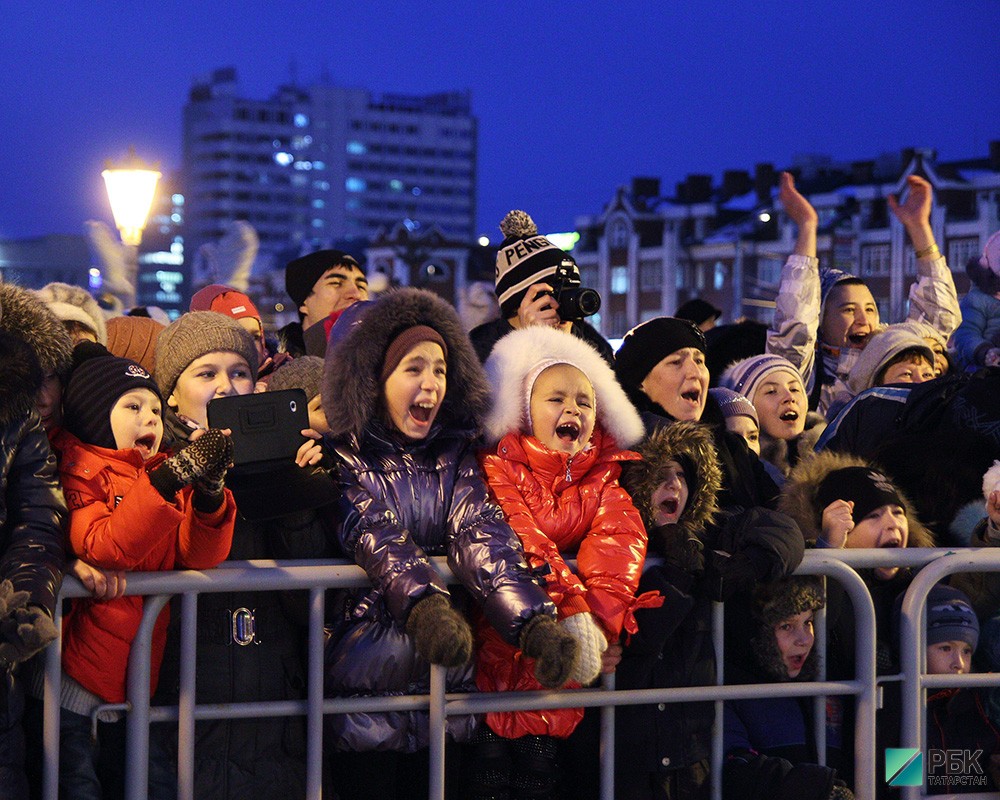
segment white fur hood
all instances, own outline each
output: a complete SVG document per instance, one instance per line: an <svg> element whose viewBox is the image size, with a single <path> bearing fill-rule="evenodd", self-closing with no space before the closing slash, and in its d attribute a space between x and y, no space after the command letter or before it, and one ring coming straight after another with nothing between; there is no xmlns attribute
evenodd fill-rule
<svg viewBox="0 0 1000 800"><path fill-rule="evenodd" d="M524 382L533 369L543 362L571 364L581 370L594 386L596 401L596 421L607 434L611 435L620 447L629 447L637 443L645 434L641 418L616 380L613 370L589 344L571 334L547 327L534 326L514 331L500 338L484 365L493 395L493 405L487 417L486 430L490 443L496 443L507 433L523 430L527 405Z"/></svg>

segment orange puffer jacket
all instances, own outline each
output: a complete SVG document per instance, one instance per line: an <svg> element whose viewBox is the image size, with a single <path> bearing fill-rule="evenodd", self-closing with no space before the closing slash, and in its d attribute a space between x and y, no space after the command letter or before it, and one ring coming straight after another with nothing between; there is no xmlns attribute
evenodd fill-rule
<svg viewBox="0 0 1000 800"><path fill-rule="evenodd" d="M150 483L147 472L159 466L167 456L158 454L145 463L138 450L112 450L85 444L63 430L53 442L60 453L60 473L70 513L69 538L73 554L96 567L109 570L158 571L183 567L197 569L212 568L227 558L231 546L236 507L228 488L221 507L212 513L197 512L192 505L193 491L189 486L179 491L173 503L168 503ZM111 601L74 599L63 626L63 669L82 686L109 702L125 701L125 678L130 648L142 618L143 597L127 596ZM152 641L151 690L155 689L164 648L169 608L165 608L156 621Z"/></svg>
<svg viewBox="0 0 1000 800"><path fill-rule="evenodd" d="M649 602L651 598L634 598L645 558L647 538L641 519L625 490L619 484L620 462L639 458L636 453L619 449L612 437L595 428L589 448L571 457L548 449L533 437L517 433L507 434L493 451L480 457L489 487L523 544L528 565L543 578L546 590L558 609L560 619L582 612L591 612L611 642L617 642L622 630L635 631L634 609ZM521 691L542 688L533 676L533 660L503 641L488 625L478 625L477 686L483 691ZM583 709L560 709L556 710L488 713L487 724L499 736L514 738L529 734L567 738L582 718ZM564 554L577 556L577 573L568 567Z"/></svg>

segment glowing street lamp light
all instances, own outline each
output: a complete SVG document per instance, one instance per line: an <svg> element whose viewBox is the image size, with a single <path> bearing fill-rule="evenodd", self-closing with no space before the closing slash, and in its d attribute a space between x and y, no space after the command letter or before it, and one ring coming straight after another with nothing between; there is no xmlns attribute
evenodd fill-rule
<svg viewBox="0 0 1000 800"><path fill-rule="evenodd" d="M131 148L123 164L117 165L107 162L107 167L102 173L106 186L116 226L125 245L136 247L140 244L143 230L153 201L156 186L161 174L154 166L146 166L136 155L134 148Z"/></svg>

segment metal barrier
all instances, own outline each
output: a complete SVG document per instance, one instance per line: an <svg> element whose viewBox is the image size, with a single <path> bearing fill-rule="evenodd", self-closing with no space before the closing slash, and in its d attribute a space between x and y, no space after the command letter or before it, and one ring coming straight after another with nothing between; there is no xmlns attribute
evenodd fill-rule
<svg viewBox="0 0 1000 800"><path fill-rule="evenodd" d="M601 798L613 798L614 736L614 706L710 700L716 704L716 729L713 735L712 772L714 797L721 795L722 738L721 712L724 701L752 697L815 696L819 753L825 752L823 706L828 695L855 697L855 793L859 800L874 800L876 779L875 718L877 695L875 668L875 616L870 594L855 568L933 565L917 576L904 604L904 618L922 611L926 590L936 581L930 575L979 570L1000 571L1000 552L966 550L960 560L936 558L952 551L940 549L912 550L809 550L797 574L823 575L841 582L852 603L856 620L855 679L850 681L818 681L800 684L722 685L723 641L720 603L712 620L718 667L717 686L615 691L613 676L605 676L600 688L548 692L445 694L445 668L432 667L430 695L376 698L323 698L324 590L369 585L361 568L344 562L226 562L210 572L130 573L127 594L147 596L142 623L130 653L128 683L126 786L128 800L139 800L147 795L149 726L152 722L178 721L178 798L194 797L193 752L196 720L305 715L307 736L306 777L307 798L322 797L322 715L356 711L429 710L431 736L429 798L444 798L445 718L450 715L498 711L589 706L601 708ZM309 590L308 690L304 700L195 705L195 644L198 594L246 590ZM150 707L150 645L155 619L172 595L181 595L181 669L179 704L175 707ZM44 766L44 800L58 797L59 692L61 648L58 641L47 651L45 667ZM921 686L944 684L916 673L923 655L912 624L904 626L904 698L920 695ZM67 578L61 597L68 598L89 596L78 580ZM444 558L433 560L445 578L451 578ZM918 747L923 735L911 719L905 735L916 731ZM820 614L816 646L823 646L823 618ZM921 708L915 723L924 722Z"/></svg>

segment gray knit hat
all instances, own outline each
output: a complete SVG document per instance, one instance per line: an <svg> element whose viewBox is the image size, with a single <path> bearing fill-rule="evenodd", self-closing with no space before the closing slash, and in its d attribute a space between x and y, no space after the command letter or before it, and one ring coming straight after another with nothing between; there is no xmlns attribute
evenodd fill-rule
<svg viewBox="0 0 1000 800"><path fill-rule="evenodd" d="M254 339L235 319L211 310L185 313L160 333L157 342L155 358L155 378L164 398L172 394L179 377L191 362L209 353L219 351L236 353L244 358L250 367L253 379L257 381L258 357Z"/></svg>
<svg viewBox="0 0 1000 800"><path fill-rule="evenodd" d="M314 356L300 356L281 365L269 378L267 384L268 391L276 391L299 388L304 391L308 401L320 394L322 377L324 368L324 359Z"/></svg>

